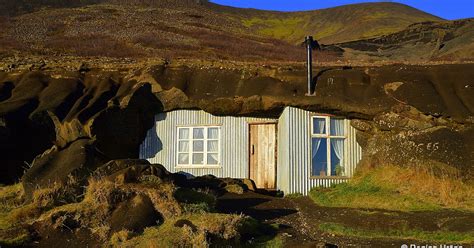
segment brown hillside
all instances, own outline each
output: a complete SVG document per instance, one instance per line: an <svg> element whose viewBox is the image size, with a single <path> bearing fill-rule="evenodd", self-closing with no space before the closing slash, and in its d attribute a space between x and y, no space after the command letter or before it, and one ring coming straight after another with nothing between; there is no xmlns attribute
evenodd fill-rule
<svg viewBox="0 0 474 248"><path fill-rule="evenodd" d="M445 60L453 61L472 60L474 57L474 19L465 19L463 20L444 22L430 22L415 24L402 31L392 34L380 37L337 44L336 46L344 50L344 57L354 60L369 59L388 59L400 61L407 60Z"/></svg>
<svg viewBox="0 0 474 248"><path fill-rule="evenodd" d="M409 25L415 23L427 21L439 21L443 19L426 13L403 4L393 3L364 3L362 4L355 4L319 10L299 12L276 12L247 9L242 9L218 6L214 6L214 9L226 14L237 17L247 27L259 34L285 40L294 43L301 42L305 35L313 35L322 42L327 44L373 37L400 31Z"/></svg>
<svg viewBox="0 0 474 248"><path fill-rule="evenodd" d="M164 1L148 0L88 0L76 1L36 0L22 0L18 1L2 0L0 23L3 29L0 35L0 55L6 56L19 55L60 56L69 55L87 57L149 57L218 59L252 61L258 60L299 61L305 60L301 47L294 45L300 41L304 35L313 34L324 43L342 42L391 33L400 30L413 23L423 21L436 21L440 19L404 5L388 3L360 4L322 10L302 12L276 12L226 7L196 0L168 0ZM336 59L331 52L324 52L317 57L323 61Z"/></svg>

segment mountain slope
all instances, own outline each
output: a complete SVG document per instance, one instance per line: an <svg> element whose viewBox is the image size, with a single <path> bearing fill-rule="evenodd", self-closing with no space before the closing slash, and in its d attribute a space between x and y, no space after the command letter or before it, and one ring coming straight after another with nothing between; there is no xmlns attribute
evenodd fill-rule
<svg viewBox="0 0 474 248"><path fill-rule="evenodd" d="M399 32L375 38L355 41L337 44L335 46L344 50L344 57L354 60L383 58L400 61L407 60L444 60L453 61L472 60L474 57L474 18L455 21L437 22L429 22L414 24Z"/></svg>
<svg viewBox="0 0 474 248"><path fill-rule="evenodd" d="M346 59L357 59L369 56L378 59L391 59L392 53L376 54L372 51L358 50L358 42L378 42L381 47L385 41L377 39L399 33L417 33L417 30L409 31L416 22L434 23L425 27L424 33L435 32L438 23L445 25L451 23L402 4L388 3L371 3L350 5L321 10L298 12L280 12L235 8L218 5L200 0L16 0L0 0L0 28L0 57L17 55L102 57L140 57L218 59L246 61L270 60L275 61L305 61L304 49L298 45L305 35L314 35L322 44L339 44L335 46L326 46L327 50L318 53L317 61L333 61L342 59L342 51ZM402 50L394 51L398 60L442 59L449 58L472 58L472 53L464 51L473 40L463 38L465 33L469 33L470 25L451 33L453 42L447 44L442 53L436 53L426 56L417 51L433 51L432 43L420 43L418 47L401 45ZM393 47L404 39L395 38L391 41ZM456 56L445 56L452 53Z"/></svg>
<svg viewBox="0 0 474 248"><path fill-rule="evenodd" d="M441 21L442 19L405 5L396 3L364 3L362 4L355 4L319 10L299 12L276 12L247 9L241 9L218 6L212 6L216 10L239 19L244 25L259 34L288 41L292 43L297 43L302 41L305 35L312 35L324 43L334 43L374 37L400 31L413 23L429 21Z"/></svg>

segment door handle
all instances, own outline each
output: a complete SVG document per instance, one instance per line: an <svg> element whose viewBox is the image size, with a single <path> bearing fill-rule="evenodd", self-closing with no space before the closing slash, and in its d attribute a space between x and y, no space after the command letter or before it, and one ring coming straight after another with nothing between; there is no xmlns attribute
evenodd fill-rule
<svg viewBox="0 0 474 248"><path fill-rule="evenodd" d="M255 147L252 143L252 147L251 154L254 155L255 151Z"/></svg>

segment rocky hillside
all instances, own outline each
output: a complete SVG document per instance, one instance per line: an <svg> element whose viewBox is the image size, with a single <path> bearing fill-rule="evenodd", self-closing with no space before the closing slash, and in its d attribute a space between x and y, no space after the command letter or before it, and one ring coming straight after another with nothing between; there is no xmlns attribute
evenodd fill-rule
<svg viewBox="0 0 474 248"><path fill-rule="evenodd" d="M472 137L474 109L472 77L473 65L405 66L322 68L317 74L317 97L303 97L306 92L305 69L297 66L231 68L202 66L173 65L166 62L162 64L123 68L119 71L107 71L82 67L75 72L49 70L32 72L16 72L0 73L0 96L1 136L2 182L11 182L18 179L26 168L31 166L45 175L55 176L82 170L84 166L93 168L111 159L136 158L139 146L146 132L153 124L153 116L157 112L183 108L200 108L216 115L277 116L286 105L319 112L331 113L359 120L355 125L360 131L361 144L365 147L371 147L384 150L375 153L379 155L401 150L406 156L393 156L404 164L415 156L425 162L433 160L458 169L463 168L463 175L468 176L472 174L472 143L468 137ZM438 143L446 148L440 152L425 150L411 149L419 143ZM400 138L408 147L399 147ZM384 135L384 139L372 139L378 135Z"/></svg>
<svg viewBox="0 0 474 248"><path fill-rule="evenodd" d="M234 16L242 21L242 23L256 33L297 44L303 41L306 35L312 35L323 43L328 44L356 40L388 34L402 30L410 24L427 21L440 21L443 19L402 4L384 2L386 3L368 3L347 5L331 8L311 11L295 12L276 12L215 6L212 7L227 15Z"/></svg>
<svg viewBox="0 0 474 248"><path fill-rule="evenodd" d="M447 61L464 60L472 60L474 56L474 19L465 19L451 22L427 22L410 25L407 29L392 34L374 38L336 44L335 46L343 50L343 56L353 60L376 60L381 58L399 61L410 61L443 60Z"/></svg>
<svg viewBox="0 0 474 248"><path fill-rule="evenodd" d="M448 22L436 23L444 20L404 5L392 3L372 3L351 5L321 10L300 12L277 12L227 7L201 1L112 0L64 1L45 0L41 1L25 0L19 1L1 0L5 3L0 5L0 24L2 28L0 35L0 56L5 57L34 55L55 57L69 55L87 57L141 57L219 59L245 61L304 61L304 52L299 45L305 35L313 35L324 44L342 43L350 45L335 48L330 46L319 53L316 59L320 61L334 61L348 59L356 60L364 56L352 56L350 52L342 53L352 47L350 42L368 39L382 39L377 37L398 32L405 33L412 33L413 26L405 30L410 25L421 22L432 22L432 26L424 26L424 33L436 33L439 25L457 26ZM395 46L403 47L394 58L405 57L409 60L416 59L420 60L443 59L456 60L473 57L469 53L465 53L469 39L463 38L470 29L465 27L452 32L457 41L444 48L449 56L427 56L416 51L432 50L431 44L421 43L417 47L407 46L402 39L392 39ZM390 59L391 54L387 53L374 59ZM372 55L370 51L358 51L364 55Z"/></svg>

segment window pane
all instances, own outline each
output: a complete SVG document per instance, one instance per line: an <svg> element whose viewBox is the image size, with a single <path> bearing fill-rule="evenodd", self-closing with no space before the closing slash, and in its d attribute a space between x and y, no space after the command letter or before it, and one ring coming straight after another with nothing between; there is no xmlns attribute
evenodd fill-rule
<svg viewBox="0 0 474 248"><path fill-rule="evenodd" d="M189 141L180 141L179 143L178 152L188 152L189 150Z"/></svg>
<svg viewBox="0 0 474 248"><path fill-rule="evenodd" d="M179 128L179 139L189 139L189 128Z"/></svg>
<svg viewBox="0 0 474 248"><path fill-rule="evenodd" d="M204 128L194 128L193 131L193 138L196 139L204 139Z"/></svg>
<svg viewBox="0 0 474 248"><path fill-rule="evenodd" d="M178 154L178 164L182 165L186 165L189 164L189 154L187 153L182 153Z"/></svg>
<svg viewBox="0 0 474 248"><path fill-rule="evenodd" d="M312 171L311 169L312 176L327 176L327 139L325 138L312 138Z"/></svg>
<svg viewBox="0 0 474 248"><path fill-rule="evenodd" d="M340 139L332 138L331 141L331 176L344 176L345 169L343 165L343 161L344 143L344 139Z"/></svg>
<svg viewBox="0 0 474 248"><path fill-rule="evenodd" d="M204 150L204 141L193 141L193 152L203 152Z"/></svg>
<svg viewBox="0 0 474 248"><path fill-rule="evenodd" d="M211 165L217 165L218 163L218 154L216 153L209 153L207 156L207 163Z"/></svg>
<svg viewBox="0 0 474 248"><path fill-rule="evenodd" d="M344 119L331 118L330 121L330 135L333 136L344 136Z"/></svg>
<svg viewBox="0 0 474 248"><path fill-rule="evenodd" d="M207 150L209 152L218 152L218 142L217 140L215 141L208 141Z"/></svg>
<svg viewBox="0 0 474 248"><path fill-rule="evenodd" d="M313 118L313 134L326 134L326 119L324 118Z"/></svg>
<svg viewBox="0 0 474 248"><path fill-rule="evenodd" d="M218 139L219 137L219 129L217 128L209 128L208 131L208 139Z"/></svg>
<svg viewBox="0 0 474 248"><path fill-rule="evenodd" d="M193 164L197 165L201 165L204 164L204 154L202 153L194 153L193 156Z"/></svg>

